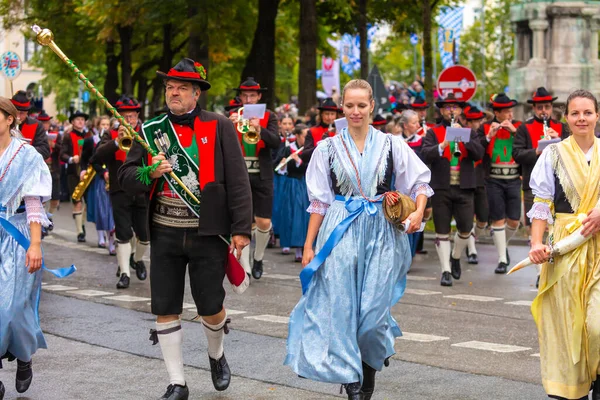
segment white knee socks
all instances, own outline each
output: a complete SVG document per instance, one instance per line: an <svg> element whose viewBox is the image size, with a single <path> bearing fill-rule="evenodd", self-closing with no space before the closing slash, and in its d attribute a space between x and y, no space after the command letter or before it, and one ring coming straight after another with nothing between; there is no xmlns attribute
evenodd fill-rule
<svg viewBox="0 0 600 400"><path fill-rule="evenodd" d="M454 242L454 248L452 252L452 258L456 259L460 259L462 253L467 246L468 244L470 235L466 237L462 237L458 232L455 233Z"/></svg>
<svg viewBox="0 0 600 400"><path fill-rule="evenodd" d="M78 234L82 234L83 232L83 217L82 212L73 212L74 220L76 227L77 232Z"/></svg>
<svg viewBox="0 0 600 400"><path fill-rule="evenodd" d="M219 324L215 325L208 324L204 319L202 322L207 339L208 345L208 353L211 358L215 360L219 360L223 356L224 350L223 346L224 338L224 327L228 318L226 316Z"/></svg>
<svg viewBox="0 0 600 400"><path fill-rule="evenodd" d="M497 249L499 257L499 262L507 263L506 254L506 232L504 227L492 227L493 239L495 245Z"/></svg>
<svg viewBox="0 0 600 400"><path fill-rule="evenodd" d="M149 242L144 242L137 240L136 242L135 253L133 259L136 262L141 261L145 254L149 245Z"/></svg>
<svg viewBox="0 0 600 400"><path fill-rule="evenodd" d="M436 235L436 248L440 261L442 272L451 272L450 263L450 259L451 245L449 241L449 235Z"/></svg>
<svg viewBox="0 0 600 400"><path fill-rule="evenodd" d="M477 255L477 253L475 241L475 233L474 235L475 228L472 229L474 230L472 230L468 240L468 250L469 254L472 254Z"/></svg>
<svg viewBox="0 0 600 400"><path fill-rule="evenodd" d="M476 224L475 227L475 236L479 239L483 238L486 234L486 226L480 227L480 226Z"/></svg>
<svg viewBox="0 0 600 400"><path fill-rule="evenodd" d="M181 323L179 319L168 323L156 323L156 328L159 342L171 384L175 384L185 386L186 383L184 373L182 351L183 334L181 328Z"/></svg>
<svg viewBox="0 0 600 400"><path fill-rule="evenodd" d="M508 245L509 242L518 230L518 225L517 228L513 228L511 227L507 224L505 227L506 237L506 244Z"/></svg>
<svg viewBox="0 0 600 400"><path fill-rule="evenodd" d="M125 273L128 276L130 276L130 264L131 246L129 242L119 242L116 250L117 252L117 259L121 274Z"/></svg>
<svg viewBox="0 0 600 400"><path fill-rule="evenodd" d="M269 229L263 230L257 227L256 232L255 252L254 259L260 261L263 259L265 250L268 244L270 237L270 231L271 227L267 228Z"/></svg>

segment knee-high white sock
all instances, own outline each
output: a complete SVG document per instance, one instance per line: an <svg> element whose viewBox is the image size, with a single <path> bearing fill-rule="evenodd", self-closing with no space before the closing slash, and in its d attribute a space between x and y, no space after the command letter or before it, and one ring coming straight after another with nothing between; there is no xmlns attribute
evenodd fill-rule
<svg viewBox="0 0 600 400"><path fill-rule="evenodd" d="M136 243L135 253L133 258L135 262L141 261L145 254L149 245L149 242L144 242L137 240Z"/></svg>
<svg viewBox="0 0 600 400"><path fill-rule="evenodd" d="M506 254L506 232L504 227L492 227L493 239L495 245L498 252L499 258L499 262L507 263Z"/></svg>
<svg viewBox="0 0 600 400"><path fill-rule="evenodd" d="M134 254L136 247L137 240L135 234L129 241L130 246L130 250L131 254Z"/></svg>
<svg viewBox="0 0 600 400"><path fill-rule="evenodd" d="M468 243L468 250L469 254L472 254L477 255L477 250L476 250L474 228L469 236Z"/></svg>
<svg viewBox="0 0 600 400"><path fill-rule="evenodd" d="M208 353L211 358L215 360L219 360L223 356L224 350L223 346L224 338L224 329L227 319L226 315L225 318L218 324L214 325L208 324L204 319L202 322L207 339L208 345Z"/></svg>
<svg viewBox="0 0 600 400"><path fill-rule="evenodd" d="M242 254L240 259L240 263L244 269L246 273L251 273L250 260L250 246L248 245L242 250Z"/></svg>
<svg viewBox="0 0 600 400"><path fill-rule="evenodd" d="M267 228L269 229L263 230L259 228L256 229L256 239L254 259L260 261L263 259L265 250L268 244L270 237L270 231L271 227Z"/></svg>
<svg viewBox="0 0 600 400"><path fill-rule="evenodd" d="M451 245L449 239L449 235L436 235L436 250L440 261L442 272L451 272L450 263L450 259Z"/></svg>
<svg viewBox="0 0 600 400"><path fill-rule="evenodd" d="M185 386L186 383L184 373L182 351L183 333L181 329L181 323L179 319L168 323L156 323L156 328L161 349L171 384L175 384Z"/></svg>
<svg viewBox="0 0 600 400"><path fill-rule="evenodd" d="M475 235L477 238L478 239L485 237L486 233L486 225L485 225L482 227L476 224L475 227Z"/></svg>
<svg viewBox="0 0 600 400"><path fill-rule="evenodd" d="M98 242L100 244L106 244L106 240L105 231L101 230L97 230Z"/></svg>
<svg viewBox="0 0 600 400"><path fill-rule="evenodd" d="M117 254L117 260L122 275L124 273L128 276L130 276L130 264L131 246L129 242L119 242L116 250Z"/></svg>
<svg viewBox="0 0 600 400"><path fill-rule="evenodd" d="M458 232L456 232L454 238L454 248L452 252L452 258L456 259L460 259L462 253L467 246L469 241L470 235L465 237L461 236Z"/></svg>
<svg viewBox="0 0 600 400"><path fill-rule="evenodd" d="M517 228L513 228L511 227L507 224L505 228L506 244L508 245L509 242L518 230L518 225Z"/></svg>
<svg viewBox="0 0 600 400"><path fill-rule="evenodd" d="M79 234L83 233L83 217L82 212L73 212L74 220L76 228L77 233Z"/></svg>

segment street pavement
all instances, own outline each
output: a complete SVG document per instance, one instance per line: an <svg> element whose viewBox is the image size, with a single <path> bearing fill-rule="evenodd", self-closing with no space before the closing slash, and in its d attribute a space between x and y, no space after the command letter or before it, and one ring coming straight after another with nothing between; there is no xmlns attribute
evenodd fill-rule
<svg viewBox="0 0 600 400"><path fill-rule="evenodd" d="M529 307L536 294L535 284L536 272L532 267L511 276L499 276L493 273L497 258L494 247L488 244L478 245L480 264L469 266L463 256L463 277L450 288L439 286L439 265L432 241L426 241L427 255L417 255L409 274L407 290L402 301L391 310L405 335L396 341L396 353L388 368L377 374L377 388L372 400L393 399L443 399L456 400L479 399L545 399L540 376L537 334ZM152 346L147 336L155 321L150 312L149 281L139 282L133 274L130 289L116 290L116 257L110 257L105 249L98 249L93 224L87 224L88 243L77 245L68 203L64 203L54 219L57 228L44 242L46 264L53 268L75 264L78 269L74 275L61 280L45 273L40 311L41 324L48 342L48 349L39 351L34 357L34 381L29 391L19 398L14 389L15 363L6 363L0 377L7 387L6 399L152 399L160 397L169 382L162 360L159 346ZM193 319L196 313L188 286L184 301L184 358L191 399L322 399L345 398L339 394L339 386L300 379L283 365L288 317L301 294L298 276L301 266L293 261L293 255L282 255L279 248L266 250L264 278L253 283L243 295L235 294L226 282L227 295L226 306L232 319L231 332L225 339L225 351L233 373L232 384L226 392L216 392L212 387L206 349L206 341L201 325ZM510 254L513 264L527 255L527 246L510 246Z"/></svg>

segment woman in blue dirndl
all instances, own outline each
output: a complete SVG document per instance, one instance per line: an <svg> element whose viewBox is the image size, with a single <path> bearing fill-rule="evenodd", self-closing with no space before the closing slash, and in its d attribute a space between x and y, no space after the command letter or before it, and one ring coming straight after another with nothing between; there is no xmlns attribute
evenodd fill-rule
<svg viewBox="0 0 600 400"><path fill-rule="evenodd" d="M433 193L429 185L430 171L401 138L382 133L369 126L374 104L371 86L365 80L352 80L345 86L342 101L348 127L334 137L321 141L312 155L306 178L311 205L308 210L311 214L303 258L304 270L300 273L303 295L291 314L285 364L301 377L326 382L343 384L350 400L369 400L374 392L375 372L381 370L386 360L394 354L394 340L401 332L389 309L401 299L406 285L406 274L412 260L407 235L419 229L427 199ZM406 234L384 218L381 201L388 201L384 194L394 189L416 201L417 209L405 220ZM317 255L313 249L315 238Z"/></svg>
<svg viewBox="0 0 600 400"><path fill-rule="evenodd" d="M17 123L17 110L8 99L0 96L0 368L2 368L2 359L17 360L16 390L21 394L28 389L32 379L32 356L38 348L46 348L46 343L39 324L38 306L41 288L41 269L45 268L43 263L41 245L41 229L50 225L41 202L51 199L52 179L48 168L41 155L31 146L11 133ZM74 268L50 271L60 277L70 274ZM5 388L0 381L0 399L4 398Z"/></svg>

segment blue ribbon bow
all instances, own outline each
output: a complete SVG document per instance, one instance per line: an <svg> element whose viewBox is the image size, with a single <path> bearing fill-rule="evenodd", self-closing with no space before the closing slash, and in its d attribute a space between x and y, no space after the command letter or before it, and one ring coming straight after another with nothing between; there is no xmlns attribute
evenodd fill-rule
<svg viewBox="0 0 600 400"><path fill-rule="evenodd" d="M346 199L342 196L336 194L336 200L341 201L345 201L345 208L350 214L336 226L319 252L314 258L300 273L300 277L302 288L302 293L305 294L314 274L320 267L331 253L333 249L340 241L351 224L358 216L364 212L371 216L377 215L378 210L376 204L363 198L352 198ZM381 203L382 199L376 202Z"/></svg>
<svg viewBox="0 0 600 400"><path fill-rule="evenodd" d="M20 246L27 250L30 245L30 241L10 222L6 219L0 216L0 226L6 230L8 234L12 236ZM47 271L52 274L58 278L63 278L73 273L77 268L73 265L67 267L56 269L50 269L46 267L42 257L42 269Z"/></svg>

